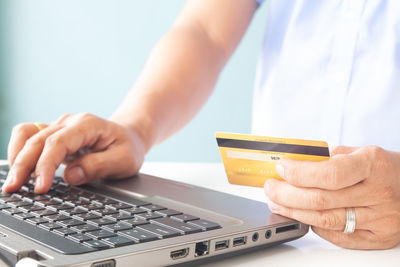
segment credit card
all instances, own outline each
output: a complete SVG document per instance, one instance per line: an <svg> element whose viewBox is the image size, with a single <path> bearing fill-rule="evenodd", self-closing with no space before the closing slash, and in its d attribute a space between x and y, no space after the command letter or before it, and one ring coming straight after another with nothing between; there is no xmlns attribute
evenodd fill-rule
<svg viewBox="0 0 400 267"><path fill-rule="evenodd" d="M232 184L259 187L263 187L265 182L269 178L282 179L276 171L276 164L280 159L289 158L297 160L316 161L328 160L330 158L328 144L323 141L281 138L260 136L243 134L227 133L217 132L216 137L226 174L230 183Z"/></svg>

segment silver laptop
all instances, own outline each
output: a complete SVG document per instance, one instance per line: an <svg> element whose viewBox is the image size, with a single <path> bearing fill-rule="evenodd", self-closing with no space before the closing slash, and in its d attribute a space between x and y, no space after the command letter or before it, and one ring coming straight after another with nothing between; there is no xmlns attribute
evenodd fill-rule
<svg viewBox="0 0 400 267"><path fill-rule="evenodd" d="M163 266L198 261L207 261L212 257L217 260L224 255L263 246L271 246L299 238L308 232L308 226L293 220L271 213L265 203L255 201L203 188L143 174L121 180L104 180L78 187L72 187L65 184L60 176L56 176L51 190L46 195L36 195L32 193L33 181L26 185L17 193L0 196L0 256L3 262L12 266L19 262L28 260L39 266L88 266L92 267L137 266ZM7 166L1 166L0 171L0 187L8 172Z"/></svg>

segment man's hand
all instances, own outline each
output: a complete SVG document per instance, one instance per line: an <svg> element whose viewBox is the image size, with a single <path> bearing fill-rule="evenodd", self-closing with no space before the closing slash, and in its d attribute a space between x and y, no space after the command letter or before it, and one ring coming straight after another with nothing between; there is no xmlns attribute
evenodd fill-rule
<svg viewBox="0 0 400 267"><path fill-rule="evenodd" d="M6 192L12 192L17 190L24 184L28 182L32 173L35 178L35 193L46 193L51 186L55 172L61 163L67 164L64 174L64 178L68 184L77 185L89 182L95 179L108 177L119 178L126 177L137 173L142 164L145 153L145 144L138 133L114 122L102 119L93 115L85 113L74 115L64 115L54 122L49 124L42 124L44 129L40 130L32 123L25 123L14 127L11 137L8 150L8 156L10 167L10 172L2 189Z"/></svg>
<svg viewBox="0 0 400 267"><path fill-rule="evenodd" d="M265 191L269 199L269 208L274 212L300 221L311 225L314 232L323 238L335 244L346 248L359 249L384 249L393 247L400 242L400 153L388 151L378 147L364 147L360 148L342 147L335 147L331 153L331 158L327 161L318 162L298 161L286 159L281 161L277 166L277 171L286 181L280 181L270 178L265 184ZM355 207L356 219L356 228L353 234L343 234L346 222L346 215L345 208L351 208Z"/></svg>

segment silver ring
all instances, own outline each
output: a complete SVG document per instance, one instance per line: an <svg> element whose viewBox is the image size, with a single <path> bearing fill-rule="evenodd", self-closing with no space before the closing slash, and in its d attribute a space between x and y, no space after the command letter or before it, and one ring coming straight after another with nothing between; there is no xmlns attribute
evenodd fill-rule
<svg viewBox="0 0 400 267"><path fill-rule="evenodd" d="M344 234L349 234L354 233L356 224L356 216L355 209L353 208L346 208L346 223L344 231Z"/></svg>

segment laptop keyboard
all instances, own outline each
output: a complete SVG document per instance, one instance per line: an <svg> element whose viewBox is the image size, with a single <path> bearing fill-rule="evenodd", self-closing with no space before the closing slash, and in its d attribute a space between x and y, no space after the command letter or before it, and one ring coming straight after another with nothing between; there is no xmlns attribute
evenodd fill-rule
<svg viewBox="0 0 400 267"><path fill-rule="evenodd" d="M106 196L88 191L82 188L65 184L61 177L55 177L53 184L48 193L42 195L34 194L34 185L32 180L21 188L18 192L10 194L0 194L0 225L63 254L81 254L100 250L169 238L222 228L219 224L188 214L156 204L133 198L128 203ZM0 167L0 188L7 178L8 168Z"/></svg>

